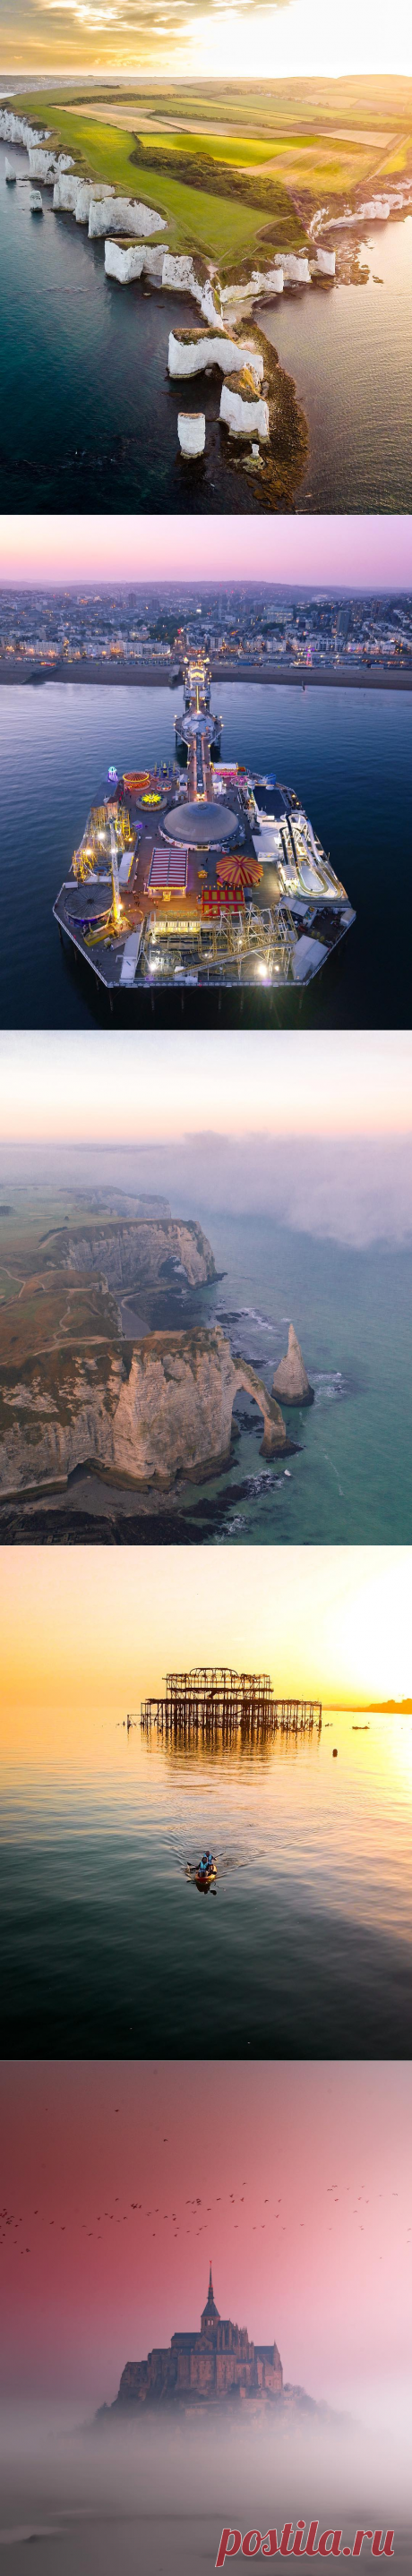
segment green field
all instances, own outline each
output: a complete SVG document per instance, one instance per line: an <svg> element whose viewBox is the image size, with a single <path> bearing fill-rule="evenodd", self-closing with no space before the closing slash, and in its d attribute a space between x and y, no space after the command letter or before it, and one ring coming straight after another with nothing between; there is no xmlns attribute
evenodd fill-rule
<svg viewBox="0 0 412 2576"><path fill-rule="evenodd" d="M319 202L355 201L358 187L380 188L389 174L411 166L412 82L395 80L353 81L232 84L176 84L154 93L148 82L128 91L106 85L90 111L87 92L68 97L51 88L16 99L15 105L51 128L55 146L71 151L77 169L147 203L166 220L169 247L212 260L224 275L304 244L310 213ZM115 112L128 120L118 125Z"/></svg>
<svg viewBox="0 0 412 2576"><path fill-rule="evenodd" d="M56 148L65 148L72 153L77 170L114 185L124 194L140 197L166 218L170 249L195 251L217 263L222 272L246 259L254 260L270 220L272 247L294 248L302 239L302 227L286 190L275 180L274 204L255 208L238 197L209 195L206 189L185 183L170 172L153 168L150 162L150 146L143 162L133 160L136 139L131 132L68 111L49 93L36 93L35 114L51 130ZM18 107L27 113L28 99L18 101ZM272 229L277 224L276 242Z"/></svg>

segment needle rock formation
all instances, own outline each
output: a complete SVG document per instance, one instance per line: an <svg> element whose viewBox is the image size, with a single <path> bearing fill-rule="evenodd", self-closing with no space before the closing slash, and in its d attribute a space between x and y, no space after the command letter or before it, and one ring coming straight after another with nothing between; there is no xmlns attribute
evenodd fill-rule
<svg viewBox="0 0 412 2576"><path fill-rule="evenodd" d="M298 1340L293 1325L289 1324L288 1352L281 1360L274 1376L272 1394L288 1405L310 1405L314 1400L314 1391L310 1385Z"/></svg>

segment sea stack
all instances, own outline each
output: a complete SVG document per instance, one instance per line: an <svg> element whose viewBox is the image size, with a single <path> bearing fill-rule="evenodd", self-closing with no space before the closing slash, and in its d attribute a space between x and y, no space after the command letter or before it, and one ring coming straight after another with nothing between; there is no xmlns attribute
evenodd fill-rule
<svg viewBox="0 0 412 2576"><path fill-rule="evenodd" d="M289 1405L311 1404L314 1400L314 1391L310 1386L299 1343L293 1325L289 1324L288 1352L281 1360L274 1376L272 1391L274 1396Z"/></svg>

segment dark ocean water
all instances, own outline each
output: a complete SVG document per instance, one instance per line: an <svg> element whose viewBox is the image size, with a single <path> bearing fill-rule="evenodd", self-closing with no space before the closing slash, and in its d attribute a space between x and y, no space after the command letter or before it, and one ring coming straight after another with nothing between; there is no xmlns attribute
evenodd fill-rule
<svg viewBox="0 0 412 2576"><path fill-rule="evenodd" d="M261 1744L192 1748L133 1730L85 1708L50 1726L38 1757L10 1755L3 1765L0 1930L2 1958L1 2052L8 2056L340 2057L410 2055L412 2027L412 1831L409 1784L411 1720L371 1715L368 1733L354 1731L356 1712L325 1710L322 1734ZM208 1841L218 1856L217 1890L205 1899L185 1872Z"/></svg>
<svg viewBox="0 0 412 2576"><path fill-rule="evenodd" d="M298 791L357 913L356 924L306 996L244 1002L244 1016L288 1025L384 1027L409 1026L412 893L409 841L412 781L412 698L392 691L273 687L215 682L212 701L223 716L223 754L272 770ZM174 714L183 702L181 690L83 686L68 682L5 686L0 691L0 785L2 809L0 983L0 1024L6 1027L88 1026L109 1012L90 975L63 953L51 907L82 831L90 803L102 789L110 763L121 769L174 754ZM185 996L185 1015L207 1020L238 1018L238 1000ZM123 1023L156 1013L173 1018L182 1001L132 997L116 1004Z"/></svg>
<svg viewBox="0 0 412 2576"><path fill-rule="evenodd" d="M37 222L30 216L28 187L5 188L5 146L0 146L2 412L0 442L0 489L2 510L246 512L257 508L250 479L228 463L226 441L218 425L219 393L215 379L198 379L199 402L208 419L205 462L195 467L182 464L177 439L177 395L166 374L168 329L193 321L193 305L181 297L144 291L140 283L122 290L104 275L104 243L93 243L72 218L53 214L50 191L44 189L44 219ZM307 409L311 441L309 467L297 497L297 508L337 511L410 510L412 501L410 364L409 360L412 218L403 223L372 228L367 259L384 284L345 288L327 295L308 290L269 309L266 327ZM19 175L28 177L27 155L13 153ZM194 407L191 388L179 395L179 408Z"/></svg>

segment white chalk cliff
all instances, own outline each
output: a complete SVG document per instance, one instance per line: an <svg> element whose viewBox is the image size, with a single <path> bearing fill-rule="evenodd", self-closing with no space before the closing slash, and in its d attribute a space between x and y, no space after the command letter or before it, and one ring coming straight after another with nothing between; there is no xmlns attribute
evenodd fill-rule
<svg viewBox="0 0 412 2576"><path fill-rule="evenodd" d="M220 419L227 427L231 436L259 437L266 442L269 437L269 407L267 401L261 398L255 400L239 392L224 382L221 393L220 408Z"/></svg>
<svg viewBox="0 0 412 2576"><path fill-rule="evenodd" d="M205 414L195 413L179 413L177 423L179 443L182 455L189 458L196 457L204 452L206 437L206 425Z"/></svg>
<svg viewBox="0 0 412 2576"><path fill-rule="evenodd" d="M316 265L319 272L335 277L336 268L336 255L335 251L328 251L317 247L316 254Z"/></svg>
<svg viewBox="0 0 412 2576"><path fill-rule="evenodd" d="M173 332L169 334L168 367L171 378L189 378L204 370L216 365L226 374L241 371L245 364L249 366L258 384L264 374L264 363L262 354L257 348L214 333L204 334L194 331L193 336L184 339Z"/></svg>
<svg viewBox="0 0 412 2576"><path fill-rule="evenodd" d="M163 244L150 247L143 243L128 245L115 239L107 238L105 242L105 271L108 276L116 279L119 284L127 284L145 275L161 287L164 258Z"/></svg>
<svg viewBox="0 0 412 2576"><path fill-rule="evenodd" d="M90 204L88 229L90 238L100 238L113 231L122 232L136 236L148 237L154 232L160 232L166 229L165 218L145 204L114 195L108 189L100 201L93 196Z"/></svg>
<svg viewBox="0 0 412 2576"><path fill-rule="evenodd" d="M75 1229L61 1228L47 1238L47 1258L52 1267L71 1271L104 1273L110 1290L161 1285L177 1269L191 1286L195 1287L216 1278L216 1271L211 1245L197 1221L160 1218L115 1221L99 1224L90 1232L85 1226Z"/></svg>

